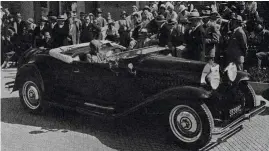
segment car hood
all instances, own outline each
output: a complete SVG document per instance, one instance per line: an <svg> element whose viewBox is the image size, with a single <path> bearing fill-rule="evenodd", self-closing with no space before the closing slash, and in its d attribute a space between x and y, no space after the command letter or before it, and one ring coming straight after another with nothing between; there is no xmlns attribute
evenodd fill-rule
<svg viewBox="0 0 269 151"><path fill-rule="evenodd" d="M195 72L202 73L204 66L205 68L206 62L197 61L180 58L175 57L171 56L168 56L153 54L150 55L146 56L140 60L140 62L139 67L144 68L154 69L158 70L169 71L173 72L182 71Z"/></svg>

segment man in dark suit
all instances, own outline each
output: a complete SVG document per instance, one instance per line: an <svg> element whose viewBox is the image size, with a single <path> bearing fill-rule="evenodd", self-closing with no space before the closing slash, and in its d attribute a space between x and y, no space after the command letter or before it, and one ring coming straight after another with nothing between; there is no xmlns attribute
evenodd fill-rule
<svg viewBox="0 0 269 151"><path fill-rule="evenodd" d="M239 15L237 15L233 17L231 21L231 25L232 35L229 41L226 53L226 57L227 63L234 62L236 63L238 70L243 70L243 66L245 58L247 51L247 37L242 27L243 21L241 16Z"/></svg>
<svg viewBox="0 0 269 151"><path fill-rule="evenodd" d="M163 47L168 44L169 31L166 24L166 20L164 16L162 15L160 15L156 17L156 21L159 28L157 35L157 37L159 41L159 45Z"/></svg>
<svg viewBox="0 0 269 151"><path fill-rule="evenodd" d="M97 39L101 30L100 27L99 27L93 23L91 23L91 20L89 15L85 17L85 22L82 27L81 35L80 39L82 43L89 42L94 39Z"/></svg>
<svg viewBox="0 0 269 151"><path fill-rule="evenodd" d="M16 31L18 35L21 35L23 31L23 28L26 27L27 27L27 23L23 20L22 21L22 17L20 13L17 13L16 16L16 26L15 24L16 28Z"/></svg>
<svg viewBox="0 0 269 151"><path fill-rule="evenodd" d="M48 20L47 19L46 17L42 16L40 22L40 24L34 29L35 45L36 47L40 47L40 45L43 39L44 39L44 35L45 31L48 31L49 29L46 24Z"/></svg>
<svg viewBox="0 0 269 151"><path fill-rule="evenodd" d="M189 59L201 61L205 61L205 31L203 27L202 20L202 18L198 12L190 12L189 17L189 19L191 23L191 27L186 33L186 39L187 55Z"/></svg>
<svg viewBox="0 0 269 151"><path fill-rule="evenodd" d="M45 31L44 36L44 38L41 43L40 47L49 48L53 48L53 42L51 38L50 32L49 31Z"/></svg>
<svg viewBox="0 0 269 151"><path fill-rule="evenodd" d="M67 25L66 27L64 20L65 22L65 19L63 15L60 15L57 19L57 26L56 24L52 32L53 44L54 47L58 47L68 45L67 38L69 34L69 30Z"/></svg>

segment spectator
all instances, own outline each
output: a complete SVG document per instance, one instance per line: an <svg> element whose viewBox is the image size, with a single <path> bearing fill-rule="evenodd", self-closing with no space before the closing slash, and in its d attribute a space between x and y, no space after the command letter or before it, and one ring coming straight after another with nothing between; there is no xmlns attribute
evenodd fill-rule
<svg viewBox="0 0 269 151"><path fill-rule="evenodd" d="M243 70L243 65L246 54L247 48L247 37L242 27L242 25L243 21L241 16L240 15L236 15L232 18L231 22L231 26L232 34L228 44L227 52L226 50L227 63L231 62L235 62L237 66L238 70Z"/></svg>
<svg viewBox="0 0 269 151"><path fill-rule="evenodd" d="M137 48L142 48L147 46L147 42L149 39L147 37L148 33L146 28L144 27L143 23L140 18L138 13L135 13L133 16L134 20L136 24L136 25L132 33L131 38L132 36L131 41L129 47L130 49ZM147 13L146 11L145 13Z"/></svg>
<svg viewBox="0 0 269 151"><path fill-rule="evenodd" d="M202 61L205 61L205 32L203 27L202 18L198 12L190 12L188 19L189 19L191 23L191 27L190 28L186 33L186 44L188 58L190 59Z"/></svg>
<svg viewBox="0 0 269 151"><path fill-rule="evenodd" d="M108 23L108 27L106 31L106 38L104 39L109 40L115 42L118 40L119 36L118 30L115 28L115 22L111 20L109 20Z"/></svg>
<svg viewBox="0 0 269 151"><path fill-rule="evenodd" d="M168 46L172 53L172 57L173 56L177 57L176 47L182 44L183 44L182 38L181 40L180 38L181 34L177 27L177 21L174 17L174 19L169 19L167 23L167 27L169 31L168 38Z"/></svg>
<svg viewBox="0 0 269 151"><path fill-rule="evenodd" d="M50 32L50 35L52 35L52 32L55 27L56 27L57 23L57 17L55 16L50 16L49 24L48 28Z"/></svg>
<svg viewBox="0 0 269 151"><path fill-rule="evenodd" d="M69 43L74 45L75 44L79 44L80 40L80 32L82 25L81 26L82 22L78 19L76 17L76 13L74 12L73 11L72 16L73 17L69 18L69 36L70 40Z"/></svg>
<svg viewBox="0 0 269 151"><path fill-rule="evenodd" d="M53 42L49 31L46 31L44 34L44 39L43 39L41 44L40 47L48 48L50 48L48 49L53 48Z"/></svg>
<svg viewBox="0 0 269 151"><path fill-rule="evenodd" d="M153 15L152 15L150 7L146 5L143 9L143 11L141 11L146 13L144 14L147 14L148 19L151 20L153 19ZM141 13L141 15L142 15L142 14Z"/></svg>
<svg viewBox="0 0 269 151"><path fill-rule="evenodd" d="M188 12L186 7L184 5L180 5L178 12L178 21L180 22L187 19L188 18L189 12Z"/></svg>
<svg viewBox="0 0 269 151"><path fill-rule="evenodd" d="M96 25L95 15L94 17L93 13L89 13L90 21L90 23L95 23ZM85 21L86 23L86 19L85 17Z"/></svg>
<svg viewBox="0 0 269 151"><path fill-rule="evenodd" d="M96 17L97 24L101 29L100 36L99 34L99 39L103 40L105 37L105 32L106 28L104 27L108 24L107 23L106 19L102 17L102 11L99 7L97 10L97 19Z"/></svg>
<svg viewBox="0 0 269 151"><path fill-rule="evenodd" d="M147 11L143 11L141 14L141 18L139 14L135 14L136 16L139 15L138 18L140 20L141 26L142 28L146 28L151 19L150 18L149 12ZM137 25L137 22L136 23Z"/></svg>
<svg viewBox="0 0 269 151"><path fill-rule="evenodd" d="M85 18L86 14L84 12L80 12L80 19L83 25L85 22Z"/></svg>
<svg viewBox="0 0 269 151"><path fill-rule="evenodd" d="M28 18L27 22L28 24L28 31L32 33L33 33L36 27L36 24L35 24L33 19L32 18Z"/></svg>
<svg viewBox="0 0 269 151"><path fill-rule="evenodd" d="M46 17L42 16L40 22L40 24L35 28L34 33L35 41L34 43L36 47L40 47L41 42L44 38L44 34L46 30L47 32L49 29L46 25L47 21L48 21Z"/></svg>
<svg viewBox="0 0 269 151"><path fill-rule="evenodd" d="M16 19L15 30L18 35L21 35L23 31L23 28L26 27L27 27L27 23L23 20L22 21L22 17L20 13L17 13L16 15Z"/></svg>
<svg viewBox="0 0 269 151"><path fill-rule="evenodd" d="M151 12L152 12L156 11L157 13L158 9L158 6L156 1L151 1L149 2L149 6L151 10Z"/></svg>
<svg viewBox="0 0 269 151"><path fill-rule="evenodd" d="M59 15L57 19L57 24L52 31L53 45L55 47L59 47L63 46L68 45L67 40L67 39L69 32L68 26L65 23L65 17L63 15Z"/></svg>
<svg viewBox="0 0 269 151"><path fill-rule="evenodd" d="M91 22L90 16L89 15L85 17L85 22L82 26L81 36L80 39L82 43L89 42L95 39L97 39L99 34L101 30L100 27L95 24Z"/></svg>
<svg viewBox="0 0 269 151"><path fill-rule="evenodd" d="M159 43L159 45L163 47L167 45L168 43L168 37L170 32L169 31L166 25L166 20L163 15L159 15L156 19L157 24L159 28L159 31L157 36Z"/></svg>
<svg viewBox="0 0 269 151"><path fill-rule="evenodd" d="M113 20L110 12L108 12L107 15L107 20L106 18L107 22L112 21L113 22L115 20Z"/></svg>
<svg viewBox="0 0 269 151"><path fill-rule="evenodd" d="M206 24L205 33L205 56L207 61L211 63L213 63L220 39L220 25L217 24L217 20L221 18L221 17L218 12L212 12L210 16L210 18L209 23Z"/></svg>
<svg viewBox="0 0 269 151"><path fill-rule="evenodd" d="M130 21L126 19L127 13L124 11L122 11L121 14L121 20L118 21L119 26L119 30L118 31L120 35L120 45L125 46L123 47L128 47L128 46L130 42L130 32L131 30Z"/></svg>
<svg viewBox="0 0 269 151"><path fill-rule="evenodd" d="M163 15L166 19L168 15L168 10L167 12L166 7L164 4L161 4L159 8L159 15Z"/></svg>
<svg viewBox="0 0 269 151"><path fill-rule="evenodd" d="M17 59L15 52L16 51L15 44L15 39L16 39L14 35L15 35L15 31L11 30L13 29L8 29L7 31L7 35L2 39L1 40L1 59L2 69L8 67L8 62L11 61L16 61L16 57Z"/></svg>
<svg viewBox="0 0 269 151"><path fill-rule="evenodd" d="M170 19L175 20L173 19L177 20L178 16L176 12L174 11L174 7L170 2L167 7L168 13L166 19L168 20Z"/></svg>
<svg viewBox="0 0 269 151"><path fill-rule="evenodd" d="M223 19L230 20L231 19L231 15L232 11L228 6L228 3L224 2L220 3L220 15L221 15Z"/></svg>
<svg viewBox="0 0 269 151"><path fill-rule="evenodd" d="M269 60L269 32L266 28L265 30L264 27L260 24L259 24L255 26L254 30L256 42L255 45L256 45L258 49L258 53L256 53L256 55L258 59L258 69L261 69L262 67L262 65L263 61L268 60Z"/></svg>

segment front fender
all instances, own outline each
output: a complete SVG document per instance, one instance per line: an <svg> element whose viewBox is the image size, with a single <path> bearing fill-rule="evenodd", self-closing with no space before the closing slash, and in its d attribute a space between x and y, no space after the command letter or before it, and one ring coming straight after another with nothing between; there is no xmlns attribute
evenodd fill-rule
<svg viewBox="0 0 269 151"><path fill-rule="evenodd" d="M178 87L170 88L165 90L146 99L146 100L139 104L125 111L119 115L116 116L124 116L132 112L134 112L140 109L156 103L157 104L156 108L164 107L163 105L167 106L170 102L171 103L179 102L179 100L186 101L186 100L191 101L199 101L207 99L211 97L211 91L208 91L201 87L185 86L181 86L183 87Z"/></svg>
<svg viewBox="0 0 269 151"><path fill-rule="evenodd" d="M22 66L18 69L16 76L13 88L13 92L19 89L24 79L28 77L29 76L35 77L38 78L39 81L41 81L41 87L44 92L44 86L42 77L36 65L34 64L26 64Z"/></svg>

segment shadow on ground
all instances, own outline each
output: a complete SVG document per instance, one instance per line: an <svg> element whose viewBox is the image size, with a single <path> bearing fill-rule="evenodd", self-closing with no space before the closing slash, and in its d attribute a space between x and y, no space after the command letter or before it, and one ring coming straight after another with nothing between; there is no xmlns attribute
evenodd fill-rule
<svg viewBox="0 0 269 151"><path fill-rule="evenodd" d="M70 131L74 131L94 136L100 140L103 144L111 148L119 150L145 150L147 151L152 150L156 151L173 150L183 150L166 137L166 133L167 129L161 123L156 120L156 115L154 118L149 116L132 116L133 118L119 120L115 121L102 119L89 116L81 115L75 112L62 110L63 109L53 108L49 109L44 115L37 115L31 114L25 111L21 105L19 99L20 98L7 98L1 99L1 121L5 123L26 125L40 127L42 129L34 131L30 131L29 134L38 135L43 133L61 131L59 132L67 133Z"/></svg>

